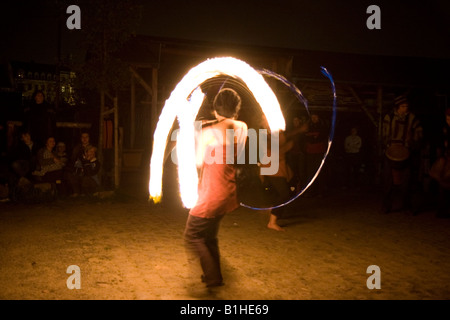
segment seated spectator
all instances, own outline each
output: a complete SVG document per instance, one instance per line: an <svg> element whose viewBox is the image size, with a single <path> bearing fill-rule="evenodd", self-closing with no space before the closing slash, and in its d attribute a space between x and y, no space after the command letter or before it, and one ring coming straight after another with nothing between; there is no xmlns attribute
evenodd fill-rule
<svg viewBox="0 0 450 320"><path fill-rule="evenodd" d="M75 164L77 160L81 160L84 157L87 146L91 146L89 133L85 132L82 132L80 138L80 143L73 148L70 160L70 169L73 169Z"/></svg>
<svg viewBox="0 0 450 320"><path fill-rule="evenodd" d="M73 192L72 196L76 197L81 194L92 195L99 191L100 186L99 173L100 167L100 163L96 157L97 148L92 146L87 147L83 158L76 161L75 166L75 170L69 173L69 182L72 188Z"/></svg>
<svg viewBox="0 0 450 320"><path fill-rule="evenodd" d="M37 163L36 170L32 173L36 181L41 182L55 182L62 179L62 170L64 166L63 162L57 156L54 150L56 143L54 137L49 137L46 142L46 145L38 151L37 158Z"/></svg>
<svg viewBox="0 0 450 320"><path fill-rule="evenodd" d="M65 169L64 175L64 179L68 182L67 186L68 190L67 190L69 194L74 194L79 195L80 191L73 190L71 180L73 180L73 175L77 175L77 171L80 171L82 162L85 156L85 152L87 147L91 146L90 141L90 136L88 132L82 132L80 136L80 142L73 148L67 165Z"/></svg>
<svg viewBox="0 0 450 320"><path fill-rule="evenodd" d="M38 153L37 145L33 141L29 133L24 131L21 135L21 139L17 147L13 152L11 166L13 173L17 175L18 179L23 178L31 179L31 173L35 170L37 158L37 151Z"/></svg>
<svg viewBox="0 0 450 320"><path fill-rule="evenodd" d="M66 150L66 146L64 142L58 142L56 146L56 153L55 151L56 156L60 159L63 166L64 168L67 164L69 159L68 158Z"/></svg>
<svg viewBox="0 0 450 320"><path fill-rule="evenodd" d="M362 140L358 133L357 127L352 127L350 131L350 135L346 136L344 140L345 160L346 178L344 182L344 187L358 187L358 183L360 170L362 163L361 155L360 152L362 144Z"/></svg>

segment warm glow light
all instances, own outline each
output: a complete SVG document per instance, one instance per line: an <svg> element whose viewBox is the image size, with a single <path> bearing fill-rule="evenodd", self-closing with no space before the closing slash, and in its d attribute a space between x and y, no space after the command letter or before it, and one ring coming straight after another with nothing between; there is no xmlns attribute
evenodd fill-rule
<svg viewBox="0 0 450 320"><path fill-rule="evenodd" d="M188 208L193 207L198 197L197 189L198 179L196 164L195 130L194 122L199 109L204 99L204 95L199 86L193 93L190 98L189 103L185 103L182 109L178 115L180 126L179 134L177 138L178 173L180 188L181 199L184 205ZM179 158L178 155L183 155Z"/></svg>
<svg viewBox="0 0 450 320"><path fill-rule="evenodd" d="M178 159L178 169L181 197L184 207L191 208L197 200L197 189L198 179L195 158L195 133L194 122L204 97L199 87L204 81L219 75L226 75L238 78L244 82L255 97L267 119L271 131L285 130L285 121L278 101L274 93L261 74L243 61L230 57L209 59L193 68L189 71L177 85L164 105L154 133L152 155L150 165L150 173L149 190L150 198L155 202L160 202L162 190L162 178L164 155L168 137L174 120L178 118L180 129L177 142L177 155L182 155L182 159Z"/></svg>

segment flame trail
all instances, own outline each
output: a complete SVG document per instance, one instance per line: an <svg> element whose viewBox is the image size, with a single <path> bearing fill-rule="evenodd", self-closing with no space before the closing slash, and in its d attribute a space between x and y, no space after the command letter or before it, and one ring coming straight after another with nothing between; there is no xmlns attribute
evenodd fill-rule
<svg viewBox="0 0 450 320"><path fill-rule="evenodd" d="M174 120L178 118L182 143L177 143L177 155L183 154L183 161L178 160L180 189L183 205L188 209L196 203L198 177L196 173L195 154L194 120L203 100L196 89L206 80L223 74L241 79L253 94L267 118L271 131L285 130L285 121L278 100L270 87L265 81L263 76L245 62L231 57L209 59L193 68L189 71L177 85L165 103L154 133L152 155L150 165L149 198L158 203L161 199L164 155L168 137Z"/></svg>

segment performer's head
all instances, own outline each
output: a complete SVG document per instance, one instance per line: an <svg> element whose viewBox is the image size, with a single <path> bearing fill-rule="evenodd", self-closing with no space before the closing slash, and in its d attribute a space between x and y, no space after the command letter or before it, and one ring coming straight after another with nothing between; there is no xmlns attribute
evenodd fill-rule
<svg viewBox="0 0 450 320"><path fill-rule="evenodd" d="M235 90L229 88L225 88L220 90L214 99L213 104L213 108L216 113L221 116L228 118L236 118L239 112L241 105L241 98Z"/></svg>

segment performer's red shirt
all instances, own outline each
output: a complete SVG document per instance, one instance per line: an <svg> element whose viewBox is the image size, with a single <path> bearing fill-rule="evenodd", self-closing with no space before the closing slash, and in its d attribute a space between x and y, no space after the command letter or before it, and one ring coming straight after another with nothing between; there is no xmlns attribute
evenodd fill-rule
<svg viewBox="0 0 450 320"><path fill-rule="evenodd" d="M198 199L196 204L190 211L191 215L204 218L213 218L235 210L240 206L237 198L235 174L235 169L233 164L226 164L226 149L224 146L223 159L223 163L213 163L211 164L203 163L198 189Z"/></svg>

